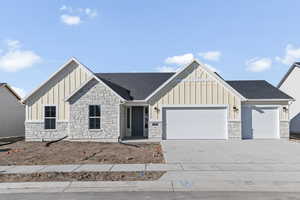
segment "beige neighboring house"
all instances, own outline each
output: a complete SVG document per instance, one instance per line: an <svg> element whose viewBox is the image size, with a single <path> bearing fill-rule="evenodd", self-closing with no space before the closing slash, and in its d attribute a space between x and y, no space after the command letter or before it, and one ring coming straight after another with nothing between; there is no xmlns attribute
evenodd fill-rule
<svg viewBox="0 0 300 200"><path fill-rule="evenodd" d="M25 134L25 128L24 124L25 120L25 105L21 102L21 98L8 84L4 83L0 83L0 137L5 137L24 136Z"/></svg>
<svg viewBox="0 0 300 200"><path fill-rule="evenodd" d="M300 63L296 61L290 68L279 83L277 87L281 90L285 92L287 94L293 97L296 100L290 106L289 112L290 114L290 129L291 133L295 133L300 134Z"/></svg>
<svg viewBox="0 0 300 200"><path fill-rule="evenodd" d="M176 73L94 73L76 59L72 58L45 82L30 94L24 101L26 108L26 119L25 124L27 141L37 141L58 139L67 136L66 140L79 141L111 141L115 142L119 139L133 139L142 138L150 141L173 140L222 139L249 139L272 138L276 139L289 137L289 103L294 99L264 80L234 81L227 81L195 59L189 64Z"/></svg>

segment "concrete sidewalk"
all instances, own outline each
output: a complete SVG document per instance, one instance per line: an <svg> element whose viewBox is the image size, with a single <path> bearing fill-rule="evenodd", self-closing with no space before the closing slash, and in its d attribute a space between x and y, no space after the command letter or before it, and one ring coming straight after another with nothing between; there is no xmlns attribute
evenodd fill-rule
<svg viewBox="0 0 300 200"><path fill-rule="evenodd" d="M287 164L283 163L278 164L272 163L208 163L169 163L165 164L92 164L70 165L44 165L22 166L0 166L0 174L25 173L50 172L82 172L87 171L110 172L115 172L146 171L260 171L258 172L267 171L265 172L272 171L298 172L300 168L300 163Z"/></svg>
<svg viewBox="0 0 300 200"><path fill-rule="evenodd" d="M184 180L170 181L134 181L128 182L112 181L76 182L35 182L13 183L0 183L0 193L47 193L56 192L54 193L63 192L96 192L129 191L131 192L136 191L165 191L169 192L186 191L230 191L267 192L299 192L300 183L298 182L285 183L284 181L280 182L262 181L251 181L253 182L238 180L233 181L227 180L212 180L208 182L206 179L200 180L194 181Z"/></svg>
<svg viewBox="0 0 300 200"><path fill-rule="evenodd" d="M173 164L160 164L108 165L69 165L33 166L28 166L2 167L3 173L31 173L35 171L43 172L52 171L70 171L68 172L82 171L156 171L155 170L168 172L156 181L102 181L80 182L35 182L13 183L0 183L0 193L23 193L46 192L92 192L115 191L207 191L261 191L300 192L300 176L299 163L289 164L251 163L237 163L233 164L228 163L180 164Z"/></svg>
<svg viewBox="0 0 300 200"><path fill-rule="evenodd" d="M44 165L22 166L0 166L0 174L25 173L50 172L82 172L86 171L101 172L120 172L143 171L165 171L169 172L204 171L228 171L263 172L276 172L280 171L287 172L300 172L300 163L235 163L167 163L165 164L89 164L67 165Z"/></svg>

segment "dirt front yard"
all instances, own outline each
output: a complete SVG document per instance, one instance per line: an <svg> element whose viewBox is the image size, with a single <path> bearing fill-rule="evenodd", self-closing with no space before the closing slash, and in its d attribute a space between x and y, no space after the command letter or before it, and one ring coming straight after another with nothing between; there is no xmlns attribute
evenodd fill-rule
<svg viewBox="0 0 300 200"><path fill-rule="evenodd" d="M11 144L4 144L0 142L0 165L43 165L66 164L117 164L150 163L163 163L164 159L160 143L134 143L134 145L129 145L117 143L86 142L74 142L62 141L54 143L47 147L45 142L32 142L18 141Z"/></svg>

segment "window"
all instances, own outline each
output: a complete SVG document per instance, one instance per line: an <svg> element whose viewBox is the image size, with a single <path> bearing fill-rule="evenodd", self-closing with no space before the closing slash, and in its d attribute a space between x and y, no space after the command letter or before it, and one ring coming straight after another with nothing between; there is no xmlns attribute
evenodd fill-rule
<svg viewBox="0 0 300 200"><path fill-rule="evenodd" d="M130 126L130 108L127 108L127 127L129 130Z"/></svg>
<svg viewBox="0 0 300 200"><path fill-rule="evenodd" d="M56 129L56 106L45 106L44 109L44 121L45 119L44 128L47 129Z"/></svg>
<svg viewBox="0 0 300 200"><path fill-rule="evenodd" d="M100 129L101 125L100 127L101 110L100 105L90 105L89 108L89 129Z"/></svg>

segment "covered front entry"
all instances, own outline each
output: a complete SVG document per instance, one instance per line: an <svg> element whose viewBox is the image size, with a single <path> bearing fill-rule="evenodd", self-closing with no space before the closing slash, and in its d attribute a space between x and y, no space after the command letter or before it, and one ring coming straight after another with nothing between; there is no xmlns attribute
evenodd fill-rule
<svg viewBox="0 0 300 200"><path fill-rule="evenodd" d="M127 126L126 134L125 138L130 139L136 139L143 138L147 138L148 134L148 106L128 106L126 110Z"/></svg>
<svg viewBox="0 0 300 200"><path fill-rule="evenodd" d="M227 107L223 106L217 107L167 107L163 109L163 139L181 139L185 140L194 139L227 139Z"/></svg>
<svg viewBox="0 0 300 200"><path fill-rule="evenodd" d="M279 111L278 106L271 106L249 105L244 105L242 108L242 138L245 139L266 139L279 138Z"/></svg>

